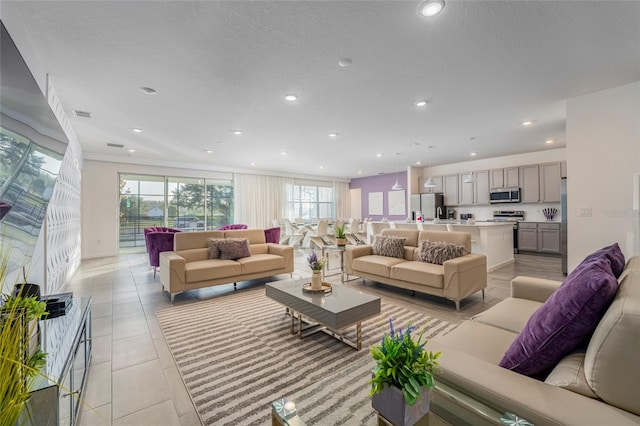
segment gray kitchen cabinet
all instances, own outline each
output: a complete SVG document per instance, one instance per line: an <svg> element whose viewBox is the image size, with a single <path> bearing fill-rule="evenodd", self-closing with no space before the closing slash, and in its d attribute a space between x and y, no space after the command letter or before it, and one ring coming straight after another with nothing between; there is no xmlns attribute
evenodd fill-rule
<svg viewBox="0 0 640 426"><path fill-rule="evenodd" d="M553 163L539 164L540 182L540 202L560 202L560 195L561 167L561 162L555 162Z"/></svg>
<svg viewBox="0 0 640 426"><path fill-rule="evenodd" d="M522 166L519 169L521 188L521 203L536 203L540 201L540 187L539 168L538 163L534 165Z"/></svg>
<svg viewBox="0 0 640 426"><path fill-rule="evenodd" d="M545 253L554 253L556 254L561 253L560 246L560 223L539 223L537 231L538 241L538 252Z"/></svg>
<svg viewBox="0 0 640 426"><path fill-rule="evenodd" d="M489 171L479 171L475 173L475 205L489 205Z"/></svg>
<svg viewBox="0 0 640 426"><path fill-rule="evenodd" d="M443 178L443 182L444 204L446 206L454 206L459 205L459 174L453 174L451 175L445 175Z"/></svg>
<svg viewBox="0 0 640 426"><path fill-rule="evenodd" d="M429 177L419 178L419 189L420 193L443 193L443 176L432 176L432 181L436 186L432 188L428 188L424 187L425 181L426 183Z"/></svg>
<svg viewBox="0 0 640 426"><path fill-rule="evenodd" d="M518 224L518 251L528 251L537 252L538 248L537 223L526 223L522 222Z"/></svg>
<svg viewBox="0 0 640 426"><path fill-rule="evenodd" d="M519 172L518 167L508 167L510 168L494 169L489 171L489 181L490 189L513 188L519 187L520 181Z"/></svg>
<svg viewBox="0 0 640 426"><path fill-rule="evenodd" d="M521 252L531 252L557 254L561 254L560 241L560 223L544 223L520 222L518 225L518 250Z"/></svg>
<svg viewBox="0 0 640 426"><path fill-rule="evenodd" d="M466 173L459 174L460 188L460 196L459 205L471 205L475 204L475 180L476 176L475 173L471 176L474 182L469 183L465 183L465 179L469 176L470 172Z"/></svg>

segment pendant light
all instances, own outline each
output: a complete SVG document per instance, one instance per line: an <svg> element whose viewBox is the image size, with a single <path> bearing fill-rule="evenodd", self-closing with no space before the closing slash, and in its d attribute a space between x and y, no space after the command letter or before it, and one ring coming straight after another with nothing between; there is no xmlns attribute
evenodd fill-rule
<svg viewBox="0 0 640 426"><path fill-rule="evenodd" d="M427 180L424 184L423 186L426 188L430 188L431 189L436 187L436 185L431 176L430 159L430 155L428 155L427 164L427 165L429 169L429 176ZM433 146L429 146L428 149L434 148L433 147Z"/></svg>
<svg viewBox="0 0 640 426"><path fill-rule="evenodd" d="M394 185L393 185L391 189L394 190L403 190L403 187L400 183L399 185L398 177L399 173L398 171L398 167L396 164L396 180ZM401 153L396 153L396 156L399 156L400 154Z"/></svg>
<svg viewBox="0 0 640 426"><path fill-rule="evenodd" d="M463 183L473 183L475 182L473 174L473 172L470 172L468 176L463 180Z"/></svg>

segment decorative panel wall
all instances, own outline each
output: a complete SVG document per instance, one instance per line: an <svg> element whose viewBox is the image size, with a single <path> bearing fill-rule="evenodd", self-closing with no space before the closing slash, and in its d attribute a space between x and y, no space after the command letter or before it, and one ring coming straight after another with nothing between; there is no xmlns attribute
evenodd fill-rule
<svg viewBox="0 0 640 426"><path fill-rule="evenodd" d="M45 294L51 294L60 292L71 278L79 266L81 258L81 172L83 159L81 147L76 135L48 78L47 85L47 100L69 140L69 142L47 211L46 228L46 273Z"/></svg>

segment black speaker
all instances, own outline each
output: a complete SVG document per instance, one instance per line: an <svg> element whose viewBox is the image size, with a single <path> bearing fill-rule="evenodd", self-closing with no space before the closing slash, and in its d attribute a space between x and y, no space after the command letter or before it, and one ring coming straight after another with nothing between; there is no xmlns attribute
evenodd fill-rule
<svg viewBox="0 0 640 426"><path fill-rule="evenodd" d="M14 297L20 297L24 298L31 297L35 296L38 301L42 300L41 299L40 287L36 284L24 283L19 283L14 286Z"/></svg>

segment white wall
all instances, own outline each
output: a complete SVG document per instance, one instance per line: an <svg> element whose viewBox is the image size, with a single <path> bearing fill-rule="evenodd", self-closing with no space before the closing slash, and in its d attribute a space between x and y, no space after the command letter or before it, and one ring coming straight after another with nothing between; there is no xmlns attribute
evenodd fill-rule
<svg viewBox="0 0 640 426"><path fill-rule="evenodd" d="M114 256L118 255L118 222L119 212L118 173L142 174L181 177L186 177L220 179L232 179L232 173L172 168L89 160L85 160L84 165L82 184L82 259L99 257Z"/></svg>
<svg viewBox="0 0 640 426"><path fill-rule="evenodd" d="M631 252L634 225L632 213L633 191L633 174L640 172L640 81L634 83L573 98L567 101L567 155L568 233L568 266L570 271L590 252L617 241L627 257Z"/></svg>

